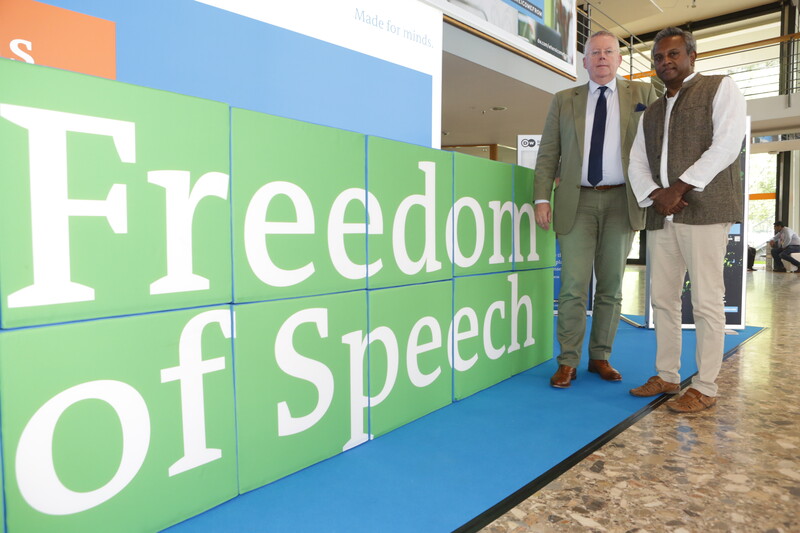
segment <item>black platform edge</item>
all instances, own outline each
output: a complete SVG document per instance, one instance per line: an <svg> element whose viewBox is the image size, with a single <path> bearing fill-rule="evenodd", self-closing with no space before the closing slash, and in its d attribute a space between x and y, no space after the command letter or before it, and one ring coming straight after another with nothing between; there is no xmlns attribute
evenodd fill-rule
<svg viewBox="0 0 800 533"><path fill-rule="evenodd" d="M478 531L509 511L541 489L613 439L629 427L650 413L656 408L670 399L670 395L661 395L641 409L606 432L546 472L468 522L454 530L453 533L472 533ZM740 344L723 354L723 360L726 360L738 352L741 347L759 335L768 328L763 326L762 329L751 336ZM688 377L681 382L681 389L689 385L693 376Z"/></svg>

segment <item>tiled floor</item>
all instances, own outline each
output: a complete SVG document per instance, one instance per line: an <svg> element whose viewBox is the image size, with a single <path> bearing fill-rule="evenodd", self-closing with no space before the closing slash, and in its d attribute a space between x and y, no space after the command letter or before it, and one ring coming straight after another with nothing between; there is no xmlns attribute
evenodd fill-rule
<svg viewBox="0 0 800 533"><path fill-rule="evenodd" d="M669 412L663 404L554 481L488 526L483 532L679 532L800 532L800 348L800 306L800 274L770 272L761 269L747 274L746 324L768 328L744 344L721 368L717 405L710 410L692 415L680 415ZM623 312L643 315L643 268L630 266L626 273Z"/></svg>

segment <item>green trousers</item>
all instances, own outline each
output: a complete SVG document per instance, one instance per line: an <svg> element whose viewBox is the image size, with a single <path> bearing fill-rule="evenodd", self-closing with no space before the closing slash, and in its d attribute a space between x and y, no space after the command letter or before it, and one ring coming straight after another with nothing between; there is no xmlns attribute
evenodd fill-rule
<svg viewBox="0 0 800 533"><path fill-rule="evenodd" d="M596 285L592 315L592 326L589 341L589 358L594 359L608 360L619 323L622 297L622 281L627 257L629 253L634 233L629 223L625 186L607 190L581 189L579 202L574 225L569 233L557 235L560 247L562 263L558 309L557 338L560 345L558 363L574 367L579 365L585 333L587 301L594 266Z"/></svg>

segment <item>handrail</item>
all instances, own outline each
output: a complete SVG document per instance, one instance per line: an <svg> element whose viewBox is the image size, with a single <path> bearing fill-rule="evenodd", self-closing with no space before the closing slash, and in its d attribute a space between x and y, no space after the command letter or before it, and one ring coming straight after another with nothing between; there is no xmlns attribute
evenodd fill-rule
<svg viewBox="0 0 800 533"><path fill-rule="evenodd" d="M593 10L596 9L607 19L615 24L620 28L624 29L624 26L616 21L590 2L587 2L587 5L591 6ZM635 46L632 40L629 42L622 38L618 37L617 38L626 45L631 48ZM576 6L576 10L584 14L588 19L591 15L580 6ZM634 35L629 35L629 36L637 39L639 43L644 44L644 42L639 39ZM593 21L599 25L599 22Z"/></svg>
<svg viewBox="0 0 800 533"><path fill-rule="evenodd" d="M649 59L639 48L645 44L643 41L630 32L628 32L629 40L617 36L617 39L625 45L628 52L629 64L628 66L631 72L630 77L635 68L641 68L639 64L650 65ZM576 10L583 15L590 25L594 24L605 30L609 31L609 29L599 22L592 14L596 12L609 21L625 31L624 26L609 16L598 7L588 0L586 4L590 9L592 13L588 10L584 10L581 6L576 6ZM589 26L586 26L586 33L585 37L588 39L590 33ZM633 41L638 41L638 44ZM580 34L580 27L578 30Z"/></svg>
<svg viewBox="0 0 800 533"><path fill-rule="evenodd" d="M793 33L793 34L756 41L700 53L697 54L697 59L704 59L728 54L736 52L753 50L775 44L792 41L796 39L800 39L800 33ZM651 77L655 76L655 70L652 70L624 76L632 80L643 78Z"/></svg>
<svg viewBox="0 0 800 533"><path fill-rule="evenodd" d="M746 50L753 49L774 44L777 44L800 38L800 32L786 35L743 44L737 45L697 54L697 58L700 59Z"/></svg>
<svg viewBox="0 0 800 533"><path fill-rule="evenodd" d="M631 80L635 80L643 78L650 78L655 76L655 70L651 70L647 71L623 76L625 78Z"/></svg>

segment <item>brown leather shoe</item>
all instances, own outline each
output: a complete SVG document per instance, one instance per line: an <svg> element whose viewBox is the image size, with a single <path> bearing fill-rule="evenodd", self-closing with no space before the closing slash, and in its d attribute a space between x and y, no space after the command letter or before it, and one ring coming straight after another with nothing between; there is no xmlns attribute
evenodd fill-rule
<svg viewBox="0 0 800 533"><path fill-rule="evenodd" d="M595 373L599 374L602 379L609 381L621 381L621 375L617 370L613 368L607 360L600 360L590 359L588 367L589 372Z"/></svg>
<svg viewBox="0 0 800 533"><path fill-rule="evenodd" d="M677 394L680 390L680 386L679 384L667 382L658 376L651 376L646 383L639 387L630 390L630 394L639 397L647 397L656 396L662 394Z"/></svg>
<svg viewBox="0 0 800 533"><path fill-rule="evenodd" d="M714 406L716 402L716 397L711 397L703 394L693 388L689 388L682 396L666 404L669 409L674 412L687 413L693 413L701 411Z"/></svg>
<svg viewBox="0 0 800 533"><path fill-rule="evenodd" d="M555 374L551 377L550 382L553 387L558 388L567 388L571 386L571 381L577 379L577 373L576 369L567 365L559 365L558 369Z"/></svg>

